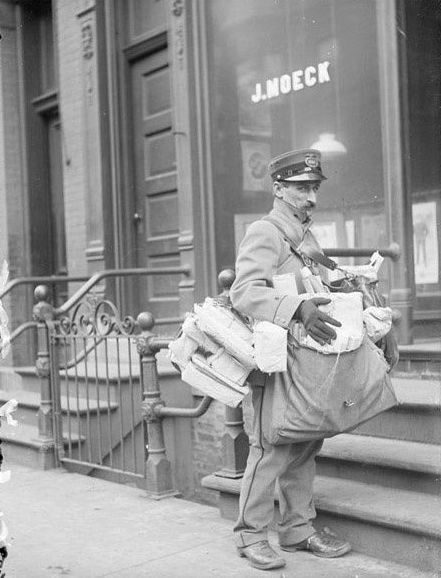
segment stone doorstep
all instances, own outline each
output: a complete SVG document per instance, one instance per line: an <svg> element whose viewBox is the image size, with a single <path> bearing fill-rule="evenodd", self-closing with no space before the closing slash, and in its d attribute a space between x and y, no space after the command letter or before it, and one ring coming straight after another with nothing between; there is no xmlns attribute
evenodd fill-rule
<svg viewBox="0 0 441 578"><path fill-rule="evenodd" d="M96 400L91 398L88 400L83 397L78 398L73 394L68 397L64 395L61 396L61 408L63 413L71 412L73 416L81 415L85 415L90 412L94 413L100 411L100 413L107 412L109 407L112 412L119 408L119 404L115 402L108 403L107 399L102 400L103 403L98 404ZM39 393L24 390L8 392L0 390L0 404L4 403L13 398L18 401L18 405L17 412L21 407L38 411L42 397ZM0 434L1 437L1 429Z"/></svg>
<svg viewBox="0 0 441 578"><path fill-rule="evenodd" d="M401 470L441 476L441 445L430 444L377 437L365 435L341 434L332 438L326 439L319 456L329 459L354 462Z"/></svg>
<svg viewBox="0 0 441 578"><path fill-rule="evenodd" d="M2 426L0 430L0 439L5 443L28 447L33 449L38 450L47 443L47 441L39 437L37 426L25 424L21 424L17 427L9 426ZM76 433L71 433L71 444L75 445L86 440L84 436L79 437ZM68 445L68 440L64 439L64 444Z"/></svg>
<svg viewBox="0 0 441 578"><path fill-rule="evenodd" d="M342 514L341 515L359 519L370 523L430 537L441 540L441 497L404 490L383 487L379 485L364 483L324 476L316 476L314 487L316 509ZM212 474L202 478L202 485L210 489L238 496L240 492L241 479L229 479Z"/></svg>
<svg viewBox="0 0 441 578"><path fill-rule="evenodd" d="M368 554L411 565L417 565L420 570L430 571L438 570L441 559L441 497L360 482L317 475L314 486L315 502L318 516L331 524L336 523L337 529L346 533L356 532L359 544L368 544ZM221 493L220 505L227 518L233 519L237 514L238 495L240 491L241 480L222 478L213 474L202 479L202 486ZM413 547L420 557L419 561L415 563ZM394 553L389 553L389 538L391 547ZM421 556L427 547L427 557ZM367 552L362 545L358 550ZM424 559L424 566L418 564ZM439 555L438 561L433 559Z"/></svg>
<svg viewBox="0 0 441 578"><path fill-rule="evenodd" d="M437 360L441 360L441 343L438 341L431 341L426 343L424 342L420 342L409 345L398 345L399 350L400 358L407 359L413 359L430 360L428 361Z"/></svg>
<svg viewBox="0 0 441 578"><path fill-rule="evenodd" d="M386 488L378 485L326 477L318 476L314 485L317 506L319 510L336 513L353 518L390 528L433 538L441 541L441 497L423 494L406 490L398 490L394 488Z"/></svg>
<svg viewBox="0 0 441 578"><path fill-rule="evenodd" d="M441 384L440 380L432 380L416 378L410 378L392 377L392 381L395 392L399 401L399 407L408 408L414 408L420 410L441 410Z"/></svg>
<svg viewBox="0 0 441 578"><path fill-rule="evenodd" d="M385 487L378 485L324 476L316 476L316 480L314 485L317 508L326 510L361 519L376 524L425 535L441 540L441 497L411 491ZM238 496L240 492L241 478L237 479L225 478L212 474L202 478L202 487Z"/></svg>
<svg viewBox="0 0 441 578"><path fill-rule="evenodd" d="M107 379L114 382L118 380L125 381L132 379L139 379L140 374L138 360L135 358L131 366L126 363L121 363L119 367L117 363L113 362L107 365L102 362L98 362L98 378L101 382ZM179 376L178 372L164 355L158 356L157 367L159 377L166 376ZM35 367L30 366L24 367L12 367L4 368L0 367L0 372L9 372L16 373L24 378L28 377L37 378ZM85 379L86 373L83 363L81 361L76 372L74 369L68 369L67 374L69 378L77 378L81 380ZM88 375L89 379L94 379L95 369L95 363L91 361L88 364ZM60 373L61 380L66 375L66 371L61 366Z"/></svg>

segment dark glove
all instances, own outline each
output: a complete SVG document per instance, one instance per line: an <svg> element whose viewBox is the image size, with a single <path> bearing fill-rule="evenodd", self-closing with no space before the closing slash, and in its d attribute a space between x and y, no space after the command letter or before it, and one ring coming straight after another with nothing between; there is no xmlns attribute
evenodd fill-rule
<svg viewBox="0 0 441 578"><path fill-rule="evenodd" d="M296 312L295 318L302 322L308 335L322 345L325 343L329 343L336 338L336 333L328 324L333 325L337 327L341 327L341 323L319 310L318 306L328 304L331 300L326 298L316 297L302 302Z"/></svg>

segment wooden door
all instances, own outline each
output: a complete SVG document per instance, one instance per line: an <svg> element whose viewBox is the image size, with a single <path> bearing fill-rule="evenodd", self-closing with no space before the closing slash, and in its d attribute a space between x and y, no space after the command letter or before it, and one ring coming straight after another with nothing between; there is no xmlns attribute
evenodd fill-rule
<svg viewBox="0 0 441 578"><path fill-rule="evenodd" d="M130 65L131 89L133 149L133 176L135 200L135 211L133 218L136 228L136 261L138 267L151 267L178 266L180 262L177 243L179 230L176 165L174 139L172 128L170 75L167 47L163 45L161 49L140 58ZM139 282L140 292L139 306L152 312L158 322L163 317L175 317L178 313L178 288L179 276L156 276L143 279Z"/></svg>

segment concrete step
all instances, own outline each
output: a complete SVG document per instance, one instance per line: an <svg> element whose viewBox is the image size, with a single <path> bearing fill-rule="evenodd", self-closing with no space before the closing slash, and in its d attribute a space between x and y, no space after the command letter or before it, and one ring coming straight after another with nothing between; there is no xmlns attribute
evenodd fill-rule
<svg viewBox="0 0 441 578"><path fill-rule="evenodd" d="M62 393L71 395L88 396L92 399L98 395L102 398L106 397L108 393L113 401L117 400L119 387L125 388L133 383L139 383L140 377L140 370L139 357L136 353L131 355L130 364L127 359L122 359L118 365L117 357L109 352L109 362L105 363L101 358L96 364L94 358L90 358L86 364L83 360L74 368L65 369L60 365L60 386ZM41 389L40 379L37 375L34 366L22 367L0 367L0 391L13 391L24 390L39 393ZM166 350L162 350L156 355L158 376L163 382L173 382L180 381L180 375L170 362Z"/></svg>
<svg viewBox="0 0 441 578"><path fill-rule="evenodd" d="M61 413L66 457L77 460L100 462L112 453L116 464L121 445L129 446L126 455L131 456L132 439L131 434L132 428L135 430L133 436L137 438L137 444L140 456L139 460L143 463L143 444L139 425L142 419L141 412L141 391L138 383L137 397L138 403L132 403L131 390L126 387L122 392L120 403L110 402L107 398L99 400L61 396ZM38 447L48 445L38 440L38 413L40 405L40 394L30 391L0 392L0 404L14 397L20 403L13 417L19 422L16 428L4 425L0 431L0 438L4 439L5 449L12 443L17 461L39 468L43 457L38 455ZM16 445L20 445L20 455L17 455ZM81 445L77 444L78 439L83 440Z"/></svg>
<svg viewBox="0 0 441 578"><path fill-rule="evenodd" d="M403 490L387 488L377 485L325 477L317 477L315 487L316 503L319 514L318 522L332 527L343 536L350 540L356 550L374 556L408 565L426 572L439 571L441 563L441 497Z"/></svg>
<svg viewBox="0 0 441 578"><path fill-rule="evenodd" d="M83 419L88 415L95 415L99 412L106 415L108 411L113 412L118 408L118 404L115 402L108 403L107 399L101 399L99 403L94 399L78 398L73 395L67 396L61 395L61 406L63 419L63 423L67 426L68 416L69 413L71 423L79 419ZM6 391L0 390L0 405L11 399L16 399L18 402L18 407L14 415L20 424L38 426L38 411L40 407L41 399L40 394L36 392L23 390L13 391Z"/></svg>
<svg viewBox="0 0 441 578"><path fill-rule="evenodd" d="M393 378L392 382L399 401L399 405L376 417L356 429L353 433L360 433L364 435L380 436L389 438L428 443L439 443L441 439L441 382L437 380L431 380L411 378Z"/></svg>
<svg viewBox="0 0 441 578"><path fill-rule="evenodd" d="M38 427L33 425L21 424L15 427L2 424L0 431L0 438L2 441L2 449L5 461L8 461L40 469L52 469L55 465L54 455L52 449L52 444L48 440L39 437ZM77 434L73 434L70 442L73 447L77 447L84 442L84 437L79 438ZM65 448L68 444L67 439L65 441Z"/></svg>
<svg viewBox="0 0 441 578"><path fill-rule="evenodd" d="M383 487L378 485L317 475L314 486L315 502L318 515L316 526L329 526L340 535L350 541L355 551L372 556L413 567L424 572L438 572L441 564L441 497L409 491ZM203 486L220 492L220 507L222 516L231 519L236 519L238 511L238 498L241 480L224 478L211 474L202 480Z"/></svg>
<svg viewBox="0 0 441 578"><path fill-rule="evenodd" d="M441 496L441 445L428 444L367 436L344 434L325 440L324 445L317 459L317 470L319 474L368 483L379 484L383 486L437 495Z"/></svg>
<svg viewBox="0 0 441 578"><path fill-rule="evenodd" d="M441 343L438 338L436 341L428 342L427 343L421 342L410 345L399 345L399 361L394 371L395 375L434 378L440 378L441 374Z"/></svg>

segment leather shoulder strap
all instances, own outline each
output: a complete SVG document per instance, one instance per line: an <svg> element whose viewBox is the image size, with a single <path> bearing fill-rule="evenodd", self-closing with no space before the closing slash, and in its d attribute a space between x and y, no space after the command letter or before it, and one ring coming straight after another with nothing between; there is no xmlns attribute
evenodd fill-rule
<svg viewBox="0 0 441 578"><path fill-rule="evenodd" d="M273 219L271 215L266 215L261 219L271 223L282 235L285 241L289 244L292 251L294 253L303 260L303 256L302 255L298 250L298 248L286 234L285 232L276 219Z"/></svg>
<svg viewBox="0 0 441 578"><path fill-rule="evenodd" d="M306 265L308 264L306 258L311 260L318 264L320 264L326 268L333 270L337 268L338 264L333 260L329 258L323 253L307 246L302 241L299 245L295 245L289 237L285 233L283 229L275 219L274 220L270 214L261 219L265 220L273 224L281 233L283 237L290 246L292 252L298 256L304 263Z"/></svg>

